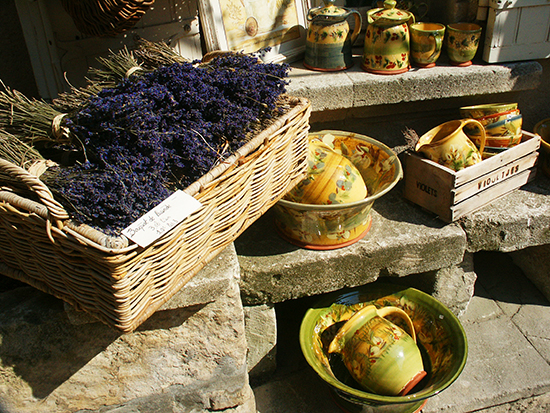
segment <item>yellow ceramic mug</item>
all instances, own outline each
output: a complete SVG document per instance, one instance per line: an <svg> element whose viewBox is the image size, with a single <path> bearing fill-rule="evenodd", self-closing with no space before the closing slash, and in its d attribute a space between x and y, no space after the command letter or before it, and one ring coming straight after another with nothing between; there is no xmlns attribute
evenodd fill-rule
<svg viewBox="0 0 550 413"><path fill-rule="evenodd" d="M457 171L478 163L482 161L481 153L483 153L486 138L483 126L479 121L472 119L463 119L446 122L432 129L420 137L415 149L426 156L433 161ZM477 125L481 132L480 146L478 150L476 146L463 131L464 126L471 124Z"/></svg>
<svg viewBox="0 0 550 413"><path fill-rule="evenodd" d="M377 394L393 396L403 396L411 390L426 376L420 351L416 343L416 335L412 321L401 308L389 306L378 309L373 305L368 305L357 312L343 325L329 346L328 353L339 353L353 378L366 389ZM410 335L399 327L384 318L388 315L395 315L401 318L407 324Z"/></svg>
<svg viewBox="0 0 550 413"><path fill-rule="evenodd" d="M445 31L445 25L438 23L429 23L420 22L412 24L410 27L411 39L411 58L415 65L417 66L426 68L435 66L435 62L440 57Z"/></svg>
<svg viewBox="0 0 550 413"><path fill-rule="evenodd" d="M472 60L475 56L479 45L482 29L482 27L474 23L455 23L447 25L447 52L452 65L464 67L472 64Z"/></svg>

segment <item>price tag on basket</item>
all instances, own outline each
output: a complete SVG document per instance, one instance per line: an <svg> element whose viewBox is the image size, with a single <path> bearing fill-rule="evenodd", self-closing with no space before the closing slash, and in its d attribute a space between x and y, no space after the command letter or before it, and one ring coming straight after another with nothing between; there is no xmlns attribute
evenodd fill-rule
<svg viewBox="0 0 550 413"><path fill-rule="evenodd" d="M168 232L181 222L192 213L199 209L202 205L199 201L182 191L176 191L176 192L134 222L122 231L121 233L141 247L145 248Z"/></svg>

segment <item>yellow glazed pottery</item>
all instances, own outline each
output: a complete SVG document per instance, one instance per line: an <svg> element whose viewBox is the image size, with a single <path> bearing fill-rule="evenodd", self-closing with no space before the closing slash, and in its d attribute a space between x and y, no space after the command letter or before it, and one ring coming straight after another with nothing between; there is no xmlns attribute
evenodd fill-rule
<svg viewBox="0 0 550 413"><path fill-rule="evenodd" d="M367 11L367 26L365 36L364 51L362 59L362 65L363 69L372 73L383 74L396 74L403 73L409 70L410 64L409 60L410 48L410 43L409 24L415 23L415 17L411 12L398 9L395 8L396 4L395 0L385 0L383 8L374 9Z"/></svg>
<svg viewBox="0 0 550 413"><path fill-rule="evenodd" d="M390 306L377 309L373 304L363 308L353 315L340 329L329 346L328 353L338 353L354 379L366 389L377 394L392 396L404 396L412 389L426 376L420 351L416 343L416 335L412 321L402 309ZM394 315L400 317L407 324L410 335L396 325L383 317Z"/></svg>
<svg viewBox="0 0 550 413"><path fill-rule="evenodd" d="M278 201L274 206L274 220L278 233L285 239L294 244L304 248L319 250L333 249L347 246L356 242L365 236L370 229L372 220L370 212L374 201L390 191L403 176L402 166L396 154L388 147L375 139L362 135L344 131L326 130L318 132L310 133L310 140L320 140L339 154L350 160L360 173L367 188L368 196L358 201L339 204L324 205L308 204L297 202L284 198Z"/></svg>
<svg viewBox="0 0 550 413"><path fill-rule="evenodd" d="M520 143L522 136L522 115L519 114L506 117L500 121L488 124L482 129L477 125L469 125L464 128L465 132L472 141L478 146L480 146L481 140L485 138L485 146L493 148L507 148L512 147ZM482 132L484 133L485 137L483 136Z"/></svg>
<svg viewBox="0 0 550 413"><path fill-rule="evenodd" d="M367 188L360 173L350 160L339 154L332 148L321 140L312 138L309 143L308 166L308 172L307 177L288 193L285 198L292 201L307 204L322 204L326 205L339 204L359 201L365 199L367 195Z"/></svg>
<svg viewBox="0 0 550 413"><path fill-rule="evenodd" d="M538 122L534 128L534 133L535 133L541 136L541 145L540 150L541 158L539 164L543 172L546 176L550 177L550 118Z"/></svg>
<svg viewBox="0 0 550 413"><path fill-rule="evenodd" d="M309 10L307 17L309 24L306 41L306 47L304 61L304 66L312 70L327 71L334 71L343 70L353 65L352 54L352 46L361 30L362 20L360 13L355 10L342 7L338 7L334 5L334 0L323 0L324 6L317 7ZM350 16L354 17L354 29L352 33L347 20Z"/></svg>
<svg viewBox="0 0 550 413"><path fill-rule="evenodd" d="M478 48L482 30L482 27L473 23L454 23L447 25L447 39L446 43L448 56L452 64L458 66L470 66Z"/></svg>
<svg viewBox="0 0 550 413"><path fill-rule="evenodd" d="M445 26L438 23L429 23L419 22L410 25L411 45L411 59L416 66L427 68L435 66L436 62L440 55L443 43L445 31Z"/></svg>
<svg viewBox="0 0 550 413"><path fill-rule="evenodd" d="M515 103L491 103L489 104L483 104L470 106L466 106L459 108L460 115L464 118L471 118L476 119L495 114L517 109L519 104Z"/></svg>
<svg viewBox="0 0 550 413"><path fill-rule="evenodd" d="M467 361L468 349L467 337L459 320L450 310L432 296L416 289L396 285L380 284L376 282L342 292L326 294L313 304L304 316L300 328L300 346L305 359L320 378L336 401L347 412L379 412L406 413L419 412L422 406L433 396L442 394L460 375ZM341 326L359 310L372 304L379 308L391 306L401 308L410 317L415 327L417 343L423 357L423 365L428 375L405 396L386 396L367 391L353 379L338 354L328 354L328 347ZM407 330L407 326L400 319L392 318L392 322ZM318 391L325 391L322 387Z"/></svg>
<svg viewBox="0 0 550 413"><path fill-rule="evenodd" d="M432 160L453 170L458 171L467 167L478 163L482 161L482 155L485 144L485 134L483 126L477 120L471 119L449 121L438 126L421 136L416 146L416 151L422 153ZM481 131L482 138L481 138L479 150L463 131L464 126L474 124L478 126Z"/></svg>
<svg viewBox="0 0 550 413"><path fill-rule="evenodd" d="M520 111L517 109L513 109L511 110L499 113L489 115L477 118L474 119L478 120L483 126L487 127L487 126L500 121L508 119L520 114Z"/></svg>

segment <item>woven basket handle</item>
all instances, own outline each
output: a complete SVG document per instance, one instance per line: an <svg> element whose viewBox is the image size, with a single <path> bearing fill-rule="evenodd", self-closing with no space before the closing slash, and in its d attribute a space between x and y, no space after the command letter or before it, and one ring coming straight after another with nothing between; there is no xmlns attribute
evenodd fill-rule
<svg viewBox="0 0 550 413"><path fill-rule="evenodd" d="M63 226L63 221L70 218L68 214L61 204L54 199L53 195L47 186L37 177L26 170L4 159L0 159L0 170L21 181L32 191L37 194L41 201L46 207L48 211L48 217L47 222L54 223L57 228L61 229Z"/></svg>

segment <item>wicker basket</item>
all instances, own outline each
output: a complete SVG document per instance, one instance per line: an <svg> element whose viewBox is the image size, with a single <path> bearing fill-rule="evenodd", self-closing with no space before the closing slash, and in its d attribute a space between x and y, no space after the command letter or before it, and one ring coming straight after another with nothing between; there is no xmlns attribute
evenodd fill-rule
<svg viewBox="0 0 550 413"><path fill-rule="evenodd" d="M122 332L132 332L170 298L204 266L306 175L307 139L311 109L308 99L288 97L289 110L227 160L188 187L185 192L200 200L202 207L165 235L147 248L142 248L123 237L110 237L86 225L78 225L67 219L67 213L53 198L48 188L38 179L24 170L4 160L0 161L0 171L21 180L41 202L36 202L10 188L0 187L0 273L24 282L69 303Z"/></svg>
<svg viewBox="0 0 550 413"><path fill-rule="evenodd" d="M62 5L66 12L70 15L78 30L85 34L98 37L111 36L115 36L132 28L138 22L154 3L155 0L61 0Z"/></svg>

